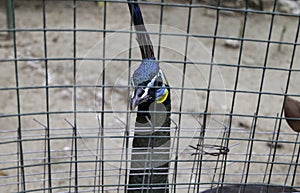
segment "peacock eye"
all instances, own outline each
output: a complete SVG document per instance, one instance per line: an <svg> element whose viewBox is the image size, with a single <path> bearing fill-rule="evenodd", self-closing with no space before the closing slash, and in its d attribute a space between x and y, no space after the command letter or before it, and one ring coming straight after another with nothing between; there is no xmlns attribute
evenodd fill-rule
<svg viewBox="0 0 300 193"><path fill-rule="evenodd" d="M158 77L155 81L154 86L161 87L163 85L163 81L161 77Z"/></svg>
<svg viewBox="0 0 300 193"><path fill-rule="evenodd" d="M161 87L163 85L162 81L156 81L155 84L155 86Z"/></svg>

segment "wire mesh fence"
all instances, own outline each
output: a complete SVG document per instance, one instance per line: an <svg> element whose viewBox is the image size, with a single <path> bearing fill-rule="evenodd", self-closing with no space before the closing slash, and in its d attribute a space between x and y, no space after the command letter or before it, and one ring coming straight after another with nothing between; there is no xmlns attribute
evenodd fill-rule
<svg viewBox="0 0 300 193"><path fill-rule="evenodd" d="M44 0L20 1L7 0L0 2L0 126L0 192L127 192L132 159L132 145L135 134L135 118L139 110L130 108L130 100L133 89L131 77L141 62L141 57L135 31L131 24L130 13L125 0L92 1L88 0L48 1ZM298 39L300 18L299 13L300 7L297 1L252 1L149 0L137 2L141 8L147 29L151 37L156 58L169 83L172 103L171 114L168 184L168 192L201 192L218 186L223 193L228 185L247 184L259 184L262 192L284 192L268 189L274 186L300 189L300 182L298 170L299 144L299 133L293 131L286 122L284 114L285 97L289 96L297 100L300 88ZM155 190L140 189L135 192L155 192ZM249 192L241 187L234 192ZM295 191L289 188L286 192Z"/></svg>

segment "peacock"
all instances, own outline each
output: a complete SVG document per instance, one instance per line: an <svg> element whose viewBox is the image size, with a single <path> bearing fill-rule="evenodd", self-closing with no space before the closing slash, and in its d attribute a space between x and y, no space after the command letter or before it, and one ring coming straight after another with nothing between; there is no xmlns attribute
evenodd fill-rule
<svg viewBox="0 0 300 193"><path fill-rule="evenodd" d="M170 87L167 80L154 55L154 49L148 32L145 27L140 7L135 0L128 0L128 5L137 36L137 39L142 57L142 60L139 66L134 72L132 78L132 82L133 92L131 97L130 106L132 111L138 106L135 124L135 128L132 148L131 167L129 175L129 184L126 191L131 193L136 192L169 193L169 185L168 178L169 174L170 152L170 127L171 121L170 117L171 105L171 98Z"/></svg>

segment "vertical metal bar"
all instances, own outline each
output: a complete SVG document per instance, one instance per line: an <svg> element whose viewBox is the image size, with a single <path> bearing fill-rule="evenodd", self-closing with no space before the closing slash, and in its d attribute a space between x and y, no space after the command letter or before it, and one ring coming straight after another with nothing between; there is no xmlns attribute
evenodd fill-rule
<svg viewBox="0 0 300 193"><path fill-rule="evenodd" d="M199 135L199 140L198 144L202 144L204 143L204 139L206 128L207 118L209 107L210 96L211 88L212 75L214 64L214 59L216 44L216 37L218 32L219 22L220 11L219 7L221 3L221 0L218 0L217 3L216 16L216 20L214 34L213 38L212 53L210 63L211 63L209 73L209 77L207 91L207 96L205 108L203 116L203 126L202 130ZM200 192L201 173L202 169L202 161L203 157L202 153L197 156L199 161L199 166L197 166L198 173L198 177L197 182L198 182L196 192ZM203 145L200 146L203 148Z"/></svg>
<svg viewBox="0 0 300 193"><path fill-rule="evenodd" d="M71 148L70 152L71 151L70 157L69 174L69 183L68 192L72 192L72 170L74 154L75 142L73 141L77 140L75 138L76 133L75 135L76 130L74 126L75 125L72 125L66 118L65 120L72 128Z"/></svg>
<svg viewBox="0 0 300 193"><path fill-rule="evenodd" d="M11 0L7 0L5 1L6 3L6 10L7 24L7 28L10 30L12 30L14 25L13 22L14 24L13 13L13 1ZM12 31L9 31L7 36L9 40L10 39L11 39L13 35Z"/></svg>
<svg viewBox="0 0 300 193"><path fill-rule="evenodd" d="M164 0L161 0L160 8L160 12L159 29L158 39L157 54L157 60L160 60L161 50L161 45L162 33L161 35L163 26L164 6ZM172 183L174 183L175 185L176 180L174 174L173 176ZM169 186L169 188L172 188L168 191L171 192L172 192L173 186ZM174 146L170 145L170 149L173 149L173 147ZM169 166L169 176L170 174L170 164ZM170 155L170 160L172 156L173 155ZM172 91L172 88L170 88L170 91ZM170 136L170 142L172 138ZM171 131L171 126L170 128L170 133ZM170 152L172 153L171 150ZM176 169L175 170L176 172Z"/></svg>
<svg viewBox="0 0 300 193"><path fill-rule="evenodd" d="M107 11L106 13L107 7L107 2L103 0L103 4L100 5L103 6L103 30L102 41L103 39L102 48L103 48L102 53L102 81L101 86L102 90L101 105L101 109L100 116L97 116L98 124L100 130L98 131L97 148L97 152L95 168L95 174L96 175L98 167L99 167L99 170L98 181L96 181L96 176L95 176L94 183L94 191L92 192L96 192L96 186L97 188L97 193L104 192L105 187L104 184L104 134L104 130L103 132L104 126L104 108L105 100L104 102L105 88L105 59L105 52L106 38L105 40L106 34L106 17ZM98 184L95 183L97 182ZM99 166L98 165L99 162Z"/></svg>
<svg viewBox="0 0 300 193"><path fill-rule="evenodd" d="M10 6L12 23L12 33L13 41L14 59L15 71L16 91L17 107L18 119L18 123L17 134L18 144L17 142L18 148L18 160L19 164L18 171L20 170L21 174L21 190L18 190L25 192L26 190L26 185L24 163L24 156L22 138L22 128L21 103L20 96L19 83L18 59L17 48L16 32L15 30L16 26L15 21L15 17L14 0L10 0L12 1L8 1ZM18 180L18 184L19 186L19 182Z"/></svg>
<svg viewBox="0 0 300 193"><path fill-rule="evenodd" d="M298 153L296 155L296 159L294 163L296 163L294 167L293 177L291 182L291 186L295 186L294 185L297 175L298 171L297 173L297 169L299 165L298 162L299 164L300 150L300 145L296 143L295 146L295 148L297 144L298 146ZM299 136L299 132L297 135L297 140ZM292 163L293 162L289 163L292 164Z"/></svg>
<svg viewBox="0 0 300 193"><path fill-rule="evenodd" d="M257 117L259 113L261 100L262 94L261 94L263 89L265 73L266 73L266 68L268 60L270 45L270 41L272 36L274 20L275 15L273 14L272 13L270 27L269 31L268 40L265 56L264 64L263 67L264 67L262 71L261 82L259 89L258 96L257 106L254 118L253 133L252 137L253 138L249 139L251 143L247 166L246 174L249 174L250 168L250 163L252 155L253 143L255 135L256 130L257 118ZM275 12L276 10L277 4L277 0L275 0L274 3L272 12ZM245 180L244 182L247 183L249 175L246 175ZM271 167L272 169L272 166Z"/></svg>
<svg viewBox="0 0 300 193"><path fill-rule="evenodd" d="M164 4L164 0L161 0L161 2L160 9L161 9L160 13L160 17L159 32L158 42L157 55L157 60L160 60L161 44L161 40L162 34L161 36L162 31L163 19L164 7L163 2Z"/></svg>
<svg viewBox="0 0 300 193"><path fill-rule="evenodd" d="M229 128L225 142L225 146L228 148L229 147L229 143L231 132L232 122L233 118L233 114L235 106L235 102L236 98L238 84L240 76L240 67L242 59L243 50L244 44L244 40L247 22L248 12L249 5L249 1L246 1L245 7L246 11L244 12L244 16L243 27L240 35L241 40L239 54L238 58L237 67L235 78L235 82L234 86L232 99L231 103L231 107L229 115L229 123L228 128ZM226 173L227 159L227 153L225 156L224 154L225 162L223 162L223 169L222 173L224 174ZM225 175L223 175L221 181L222 185L224 183L225 179Z"/></svg>
<svg viewBox="0 0 300 193"><path fill-rule="evenodd" d="M297 143L295 143L293 149L291 157L291 160L288 167L285 180L284 185L285 186L286 186L290 175L291 169L294 164L293 163L298 163L299 157L299 149L300 151L299 147L300 147ZM297 165L299 164L295 164L294 169L293 177L292 180L291 184L293 187L295 179L297 172ZM299 134L298 132L296 138L295 142L297 142L299 138ZM298 155L296 155L296 151L298 145ZM294 157L296 157L296 161L294 162ZM272 154L272 152L270 152L270 157ZM268 161L268 165L269 163L271 161ZM275 136L275 133L274 134ZM277 134L278 136L278 133ZM275 147L276 149L276 146Z"/></svg>
<svg viewBox="0 0 300 193"><path fill-rule="evenodd" d="M127 112L126 119L126 133L127 137L125 146L126 150L125 161L126 166L125 167L125 178L124 180L125 184L124 188L124 192L127 193L128 185L125 185L129 182L128 177L129 169L128 165L129 165L128 161L129 159L129 155L128 148L129 150L129 146L130 122L130 116L131 114ZM132 17L130 17L130 27L129 42L128 59L129 57L128 64L128 85L131 85L131 72L130 72L132 65L131 56L132 58L132 48L133 30L133 26L131 25L133 21L132 22ZM130 86L128 89L128 97L130 100ZM127 107L128 111L130 108L130 104L128 101Z"/></svg>
<svg viewBox="0 0 300 193"><path fill-rule="evenodd" d="M104 114L105 108L105 86L106 72L105 68L106 60L105 61L106 55L106 50L105 52L106 46L106 30L107 12L107 3L108 2L104 1L103 10L103 30L104 28L103 35L103 42L102 61L102 94L101 105L102 103L101 112L101 128L104 128L105 124L104 118L105 116L105 112ZM101 154L102 163L101 166L101 192L104 192L104 180L105 174L104 169L104 140L105 139L101 140L101 149L102 147Z"/></svg>
<svg viewBox="0 0 300 193"><path fill-rule="evenodd" d="M99 129L97 139L97 144L96 149L97 147L96 154L95 168L94 177L94 186L93 191L94 193L96 192L96 188L98 189L98 193L100 193L100 187L99 189L100 179L100 175L97 176L98 165L99 163L99 158L102 159L103 154L104 134L103 128L101 126L101 122L99 116L97 116L98 123ZM103 165L102 161L100 161L100 164ZM98 155L100 154L99 152L101 151L101 156ZM97 178L98 176L98 180L97 182ZM102 171L99 172L102 173ZM97 183L99 184L96 184Z"/></svg>
<svg viewBox="0 0 300 193"><path fill-rule="evenodd" d="M77 1L75 0L73 0L73 44L73 86L74 84L73 91L73 109L74 121L73 119L74 127L74 137L73 135L74 139L74 167L75 177L74 175L75 181L75 185L74 189L76 193L78 192L78 159L77 155L78 151L77 142L77 133L78 135L77 128L77 84L76 86L77 82L76 76L77 72L77 61L76 56L77 58L76 49L76 43L77 45L76 36L76 21L77 15L76 17L77 9Z"/></svg>
<svg viewBox="0 0 300 193"><path fill-rule="evenodd" d="M181 112L182 112L182 109L184 97L184 91L185 79L186 69L188 57L189 35L188 37L189 32L190 34L191 20L192 9L191 5L193 4L193 0L189 0L188 18L187 22L186 33L185 49L183 65L182 77L181 84L181 90L180 99L179 112ZM178 163L179 145L181 125L182 114L180 113L179 114L178 126L178 130L177 135L178 133L177 140L176 150L175 154L176 154L174 161L174 172L173 187L174 193L176 193L176 189L177 183L176 185L177 177Z"/></svg>
<svg viewBox="0 0 300 193"><path fill-rule="evenodd" d="M47 45L47 32L46 27L47 29L46 20L46 2L47 1L43 0L43 6L42 4L43 10L43 29L44 47L45 67L45 76L46 96L46 112L47 112L46 116L47 124L45 130L46 128L46 136L47 150L48 158L47 156L48 176L48 184L49 192L52 193L52 180L51 161L51 149L50 130L50 126L49 107L49 91L48 87L49 83L48 72Z"/></svg>
<svg viewBox="0 0 300 193"><path fill-rule="evenodd" d="M268 174L269 165L271 164L271 160L270 162L272 156L272 152L273 148L276 148L276 145L274 145L275 138L276 134L278 134L279 127L278 126L278 120L280 119L279 117L279 113L277 113L275 123L274 128L270 145L270 150L268 154L268 158L266 167L262 182L263 183L265 183L265 180ZM285 185L287 184L288 174L287 175L286 180L284 184ZM289 170L290 172L290 167ZM242 180L241 181L242 183Z"/></svg>
<svg viewBox="0 0 300 193"><path fill-rule="evenodd" d="M298 39L300 31L300 18L298 15L298 24L296 34L295 36L293 49L292 53L291 60L289 68L288 76L286 84L286 87L284 93L284 101L282 106L281 109L280 117L283 117L285 101L286 97L286 95L288 92L290 82L291 78L291 74L293 70L294 63L296 52ZM275 148L273 153L273 157L271 163L270 172L269 176L268 183L270 183L272 175L274 164L275 159L276 155L276 148ZM282 121L282 119L279 119L279 125L278 134L276 137L274 146L276 147L278 142L280 132Z"/></svg>

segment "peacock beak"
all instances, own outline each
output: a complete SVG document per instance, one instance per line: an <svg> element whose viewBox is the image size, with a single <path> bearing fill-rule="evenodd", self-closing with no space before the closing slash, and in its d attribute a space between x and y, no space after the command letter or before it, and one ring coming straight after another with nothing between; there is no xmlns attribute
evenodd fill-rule
<svg viewBox="0 0 300 193"><path fill-rule="evenodd" d="M139 102L138 96L137 98L136 96L132 98L131 99L130 109L133 110L138 106Z"/></svg>

